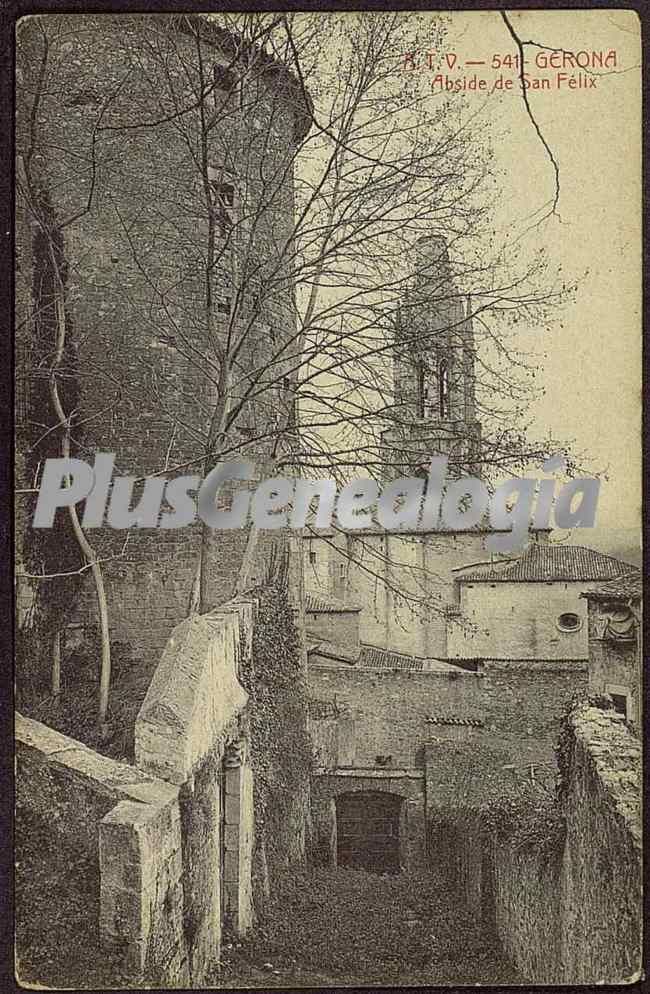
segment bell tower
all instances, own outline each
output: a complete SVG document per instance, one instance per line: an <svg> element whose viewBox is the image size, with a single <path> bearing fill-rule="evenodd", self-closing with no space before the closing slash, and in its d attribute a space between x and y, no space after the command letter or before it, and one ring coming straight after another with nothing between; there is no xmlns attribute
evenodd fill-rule
<svg viewBox="0 0 650 994"><path fill-rule="evenodd" d="M439 235L418 239L414 252L411 283L398 310L394 335L394 406L392 412L393 425L382 433L382 471L385 479L427 473L432 456L445 455L449 457L449 476L480 475L477 464L481 433L476 417L475 386L475 350L470 301L462 297L455 287L446 243Z"/></svg>

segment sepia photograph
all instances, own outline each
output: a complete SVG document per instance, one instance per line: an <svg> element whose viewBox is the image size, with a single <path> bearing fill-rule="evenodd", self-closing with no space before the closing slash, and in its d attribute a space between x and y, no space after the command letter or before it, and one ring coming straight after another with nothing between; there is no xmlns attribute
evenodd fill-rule
<svg viewBox="0 0 650 994"><path fill-rule="evenodd" d="M641 24L634 10L316 10L60 13L54 9L15 21L14 537L15 541L15 980L22 989L78 990L366 988L636 984L643 976L641 406Z"/></svg>

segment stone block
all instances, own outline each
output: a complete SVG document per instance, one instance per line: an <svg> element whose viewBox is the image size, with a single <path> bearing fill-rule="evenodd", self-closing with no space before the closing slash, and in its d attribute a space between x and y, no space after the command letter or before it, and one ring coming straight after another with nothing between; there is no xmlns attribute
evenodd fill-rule
<svg viewBox="0 0 650 994"><path fill-rule="evenodd" d="M225 819L226 825L239 825L240 815L240 803L239 796L226 795L225 802Z"/></svg>
<svg viewBox="0 0 650 994"><path fill-rule="evenodd" d="M224 877L226 882L231 882L238 883L239 879L239 870L240 866L239 859L239 855L238 851L227 851L224 860Z"/></svg>
<svg viewBox="0 0 650 994"><path fill-rule="evenodd" d="M229 768L225 770L225 785L226 795L234 797L238 799L241 791L241 766Z"/></svg>

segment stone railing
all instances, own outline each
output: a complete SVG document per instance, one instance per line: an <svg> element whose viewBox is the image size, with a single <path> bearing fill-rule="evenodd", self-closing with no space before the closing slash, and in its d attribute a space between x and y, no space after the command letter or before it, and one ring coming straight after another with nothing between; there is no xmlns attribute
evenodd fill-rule
<svg viewBox="0 0 650 994"><path fill-rule="evenodd" d="M135 730L136 766L114 761L40 723L18 715L16 720L17 804L41 818L58 837L82 848L99 866L100 945L117 954L132 985L201 986L219 956L222 922L227 916L236 932L244 933L252 922L251 871L253 814L252 779L243 717L248 697L238 678L243 660L250 656L256 607L253 601L236 600L211 614L186 619L173 630L137 718Z"/></svg>
<svg viewBox="0 0 650 994"><path fill-rule="evenodd" d="M103 947L119 954L124 973L135 981L147 974L160 984L188 981L187 956L183 929L181 835L178 788L147 775L132 766L104 757L82 744L40 723L16 714L16 802L52 826L53 833L71 848L70 875L74 876L74 854L80 850L98 862L99 874L100 939Z"/></svg>

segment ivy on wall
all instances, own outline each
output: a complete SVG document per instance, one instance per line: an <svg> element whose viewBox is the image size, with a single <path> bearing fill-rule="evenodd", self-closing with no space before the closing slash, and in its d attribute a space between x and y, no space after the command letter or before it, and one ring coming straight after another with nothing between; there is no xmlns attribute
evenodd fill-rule
<svg viewBox="0 0 650 994"><path fill-rule="evenodd" d="M270 574L263 588L255 592L258 602L258 612L254 631L251 661L242 674L242 681L249 694L248 716L251 760L255 786L254 796L255 846L253 861L253 895L256 912L260 917L267 910L269 897L277 892L288 870L305 859L306 827L309 822L309 792L312 752L307 721L308 696L299 632L296 625L288 594L288 568L286 558L271 566Z"/></svg>
<svg viewBox="0 0 650 994"><path fill-rule="evenodd" d="M485 745L468 753L467 748L455 743L447 743L449 769L453 771L449 778L453 794L448 800L447 819L461 827L470 823L479 824L484 840L491 838L496 846L517 850L534 850L547 862L560 859L563 853L566 830L564 807L573 760L575 740L568 720L578 707L586 705L611 711L613 704L609 697L579 691L568 701L560 718L560 728L555 750L557 767L555 783L552 789L542 782L517 774L505 753Z"/></svg>
<svg viewBox="0 0 650 994"><path fill-rule="evenodd" d="M444 791L437 790L437 806L440 817L440 824L435 813L431 825L433 830L446 826L447 830L455 828L459 836L464 837L468 826L476 826L482 838L482 846L492 842L497 846L543 847L548 856L560 853L564 835L564 824L553 790L549 790L545 783L522 774L512 763L512 755L506 750L483 742L479 750L462 743L448 742L437 744L446 773Z"/></svg>
<svg viewBox="0 0 650 994"><path fill-rule="evenodd" d="M567 794L575 747L575 737L570 726L570 718L578 708L585 706L595 707L604 710L613 710L614 704L610 697L602 694L592 694L583 691L577 693L568 701L562 714L560 725L560 732L556 748L556 754L558 769L557 792L558 804L563 804Z"/></svg>

